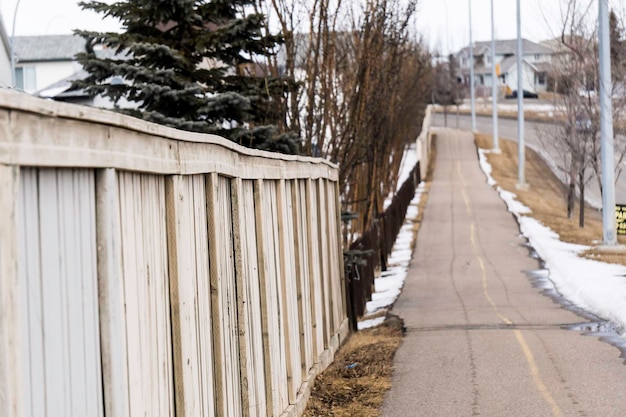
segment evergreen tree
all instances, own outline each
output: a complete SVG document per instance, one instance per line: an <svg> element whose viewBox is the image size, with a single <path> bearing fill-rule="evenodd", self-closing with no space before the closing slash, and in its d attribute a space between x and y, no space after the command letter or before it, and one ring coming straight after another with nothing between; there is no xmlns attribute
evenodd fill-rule
<svg viewBox="0 0 626 417"><path fill-rule="evenodd" d="M287 92L297 87L293 82L269 75L255 62L255 58L271 55L282 42L282 36L265 34L266 20L264 14L248 13L255 0L125 0L110 4L94 1L79 2L80 6L120 20L123 27L123 33L102 33L87 31L75 31L87 40L86 53L77 54L77 58L89 75L85 80L75 82L75 86L95 95L99 94L111 98L119 111L158 123L190 131L219 134L245 146L288 153L299 153L299 139L293 134L279 132L279 125L284 126L283 101ZM115 56L98 58L94 52L96 44L117 52ZM120 109L117 104L123 99L129 101L136 109Z"/></svg>

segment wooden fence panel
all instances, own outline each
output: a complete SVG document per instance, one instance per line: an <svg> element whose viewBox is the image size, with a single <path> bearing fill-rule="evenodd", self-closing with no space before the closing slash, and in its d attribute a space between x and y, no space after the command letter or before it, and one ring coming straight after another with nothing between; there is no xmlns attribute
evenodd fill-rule
<svg viewBox="0 0 626 417"><path fill-rule="evenodd" d="M285 313L286 309L281 294L281 284L282 270L280 256L280 244L278 226L279 222L278 217L277 191L278 181L263 181L262 197L261 201L262 205L260 215L256 218L262 218L263 246L263 258L265 265L264 275L267 310L267 325L269 360L270 369L269 374L269 385L271 389L271 404L273 408L270 415L281 415L289 404L288 383L286 357L286 346Z"/></svg>
<svg viewBox="0 0 626 417"><path fill-rule="evenodd" d="M313 350L313 333L314 329L312 323L312 299L310 286L311 278L309 260L309 256L310 250L307 223L307 219L309 216L309 208L306 197L306 183L302 180L298 180L294 182L293 198L294 204L294 243L296 250L297 289L298 293L300 321L300 329L301 359L303 378L306 379L309 371L315 362Z"/></svg>
<svg viewBox="0 0 626 417"><path fill-rule="evenodd" d="M94 172L90 170L22 169L19 211L21 215L19 226L20 247L19 274L21 290L22 338L29 348L23 356L24 394L24 416L103 416L102 379L100 364L100 350L96 259L95 194Z"/></svg>
<svg viewBox="0 0 626 417"><path fill-rule="evenodd" d="M333 328L333 322L332 295L330 281L331 267L329 255L329 244L326 238L329 230L327 210L328 204L324 179L320 179L315 182L319 200L318 209L318 232L320 255L320 263L322 274L322 285L323 315L324 337L324 349L328 348Z"/></svg>
<svg viewBox="0 0 626 417"><path fill-rule="evenodd" d="M168 178L166 185L167 203L169 264L172 308L172 320L176 393L176 416L202 417L215 415L214 402L212 332L209 267L205 177L201 175L185 176L175 176Z"/></svg>
<svg viewBox="0 0 626 417"><path fill-rule="evenodd" d="M323 309L324 303L322 287L323 283L322 270L322 266L320 263L320 241L318 225L318 203L319 191L312 180L306 179L306 204L308 207L308 216L305 218L308 238L310 278L309 282L312 299L312 320L314 357L316 361L324 350L324 313Z"/></svg>
<svg viewBox="0 0 626 417"><path fill-rule="evenodd" d="M211 290L212 320L213 326L216 385L216 397L217 415L237 417L243 415L239 354L239 337L237 297L234 256L232 220L231 189L230 180L215 174L211 174L207 177L208 201L209 236Z"/></svg>
<svg viewBox="0 0 626 417"><path fill-rule="evenodd" d="M25 413L25 405L23 399L27 398L23 392L24 373L21 365L24 354L29 347L21 334L21 322L20 311L23 303L20 291L18 268L20 253L17 240L21 237L17 229L18 216L25 208L18 210L20 167L0 164L0 304L2 311L0 318L0 415L8 417L22 417ZM9 137L9 118L7 113L0 113L0 136Z"/></svg>
<svg viewBox="0 0 626 417"><path fill-rule="evenodd" d="M336 218L336 199L331 193L339 179L337 167L325 160L246 149L218 136L179 131L110 112L44 101L0 90L0 303L0 413L1 417L46 416L166 417L175 416L273 416L294 417L302 413L316 374L327 367L347 331L345 309L341 303L340 242Z"/></svg>
<svg viewBox="0 0 626 417"><path fill-rule="evenodd" d="M125 172L118 173L120 200L122 263L123 267L126 314L129 400L130 416L148 415L156 417L173 415L174 410L170 310L169 277L168 279L164 178L155 176Z"/></svg>
<svg viewBox="0 0 626 417"><path fill-rule="evenodd" d="M328 239L329 245L329 257L331 265L336 266L331 269L328 277L332 288L333 312L334 325L332 329L333 335L340 328L345 316L344 313L346 311L345 300L345 288L343 280L343 255L340 243L337 239ZM340 232L338 221L340 206L335 184L329 181L325 181L327 195L328 231L328 235L338 235Z"/></svg>
<svg viewBox="0 0 626 417"><path fill-rule="evenodd" d="M233 202L236 215L235 224L238 231L235 236L238 243L240 253L238 266L238 282L241 288L239 300L240 335L242 366L243 403L250 417L266 415L268 406L266 385L265 352L263 338L263 318L262 298L258 256L256 214L255 216L254 181L247 181L235 180L233 188L234 194Z"/></svg>
<svg viewBox="0 0 626 417"><path fill-rule="evenodd" d="M300 330L297 285L297 277L295 260L293 220L294 214L292 202L292 181L279 181L277 197L278 205L278 225L280 246L279 250L283 273L280 277L281 290L285 314L286 350L287 373L289 382L288 391L290 404L295 404L297 395L302 381L302 372L300 348Z"/></svg>

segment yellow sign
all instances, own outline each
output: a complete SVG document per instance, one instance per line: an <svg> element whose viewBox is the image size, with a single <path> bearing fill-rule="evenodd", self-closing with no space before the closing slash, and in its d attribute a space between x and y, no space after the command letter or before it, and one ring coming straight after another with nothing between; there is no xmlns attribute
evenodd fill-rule
<svg viewBox="0 0 626 417"><path fill-rule="evenodd" d="M498 76L498 78L501 74L500 64L496 64L495 71L496 72L496 76Z"/></svg>
<svg viewBox="0 0 626 417"><path fill-rule="evenodd" d="M616 205L615 212L616 210L616 222L617 234L620 235L626 235L626 205Z"/></svg>

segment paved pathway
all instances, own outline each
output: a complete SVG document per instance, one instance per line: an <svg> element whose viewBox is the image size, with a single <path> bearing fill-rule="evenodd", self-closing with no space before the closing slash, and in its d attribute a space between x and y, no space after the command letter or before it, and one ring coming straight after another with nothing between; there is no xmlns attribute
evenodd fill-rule
<svg viewBox="0 0 626 417"><path fill-rule="evenodd" d="M394 307L394 312L404 318L408 333L396 355L393 387L385 398L383 417L440 416L455 417L468 416L519 417L582 416L595 417L626 416L626 371L617 349L596 339L564 328L568 324L584 322L583 318L565 310L534 288L524 271L538 269L537 261L530 258L514 219L480 171L476 151L471 134L447 130L438 136L435 173L409 274L402 294Z"/></svg>

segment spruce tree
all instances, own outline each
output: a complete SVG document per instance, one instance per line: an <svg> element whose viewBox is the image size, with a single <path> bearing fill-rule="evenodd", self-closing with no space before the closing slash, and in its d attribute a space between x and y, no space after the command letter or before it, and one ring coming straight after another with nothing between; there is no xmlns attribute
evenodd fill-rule
<svg viewBox="0 0 626 417"><path fill-rule="evenodd" d="M74 87L85 89L89 94L106 96L116 104L117 110L147 120L181 129L221 135L245 146L288 153L298 153L299 141L296 135L279 131L278 126L284 125L283 99L286 93L297 86L288 80L270 76L255 63L255 59L273 54L282 41L281 35L267 34L265 15L251 12L254 0L125 0L110 4L94 1L79 2L80 6L119 20L123 28L121 33L82 31L75 32L87 40L87 51L76 56L89 75L86 79L75 82ZM116 52L106 57L97 57L94 51L96 44ZM120 100L130 102L132 109L119 107Z"/></svg>

